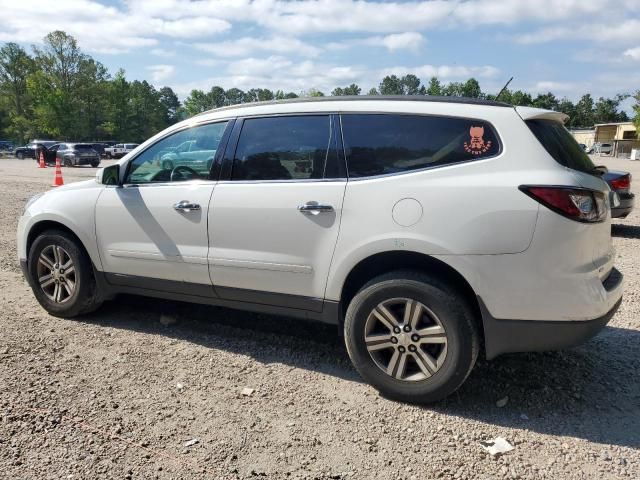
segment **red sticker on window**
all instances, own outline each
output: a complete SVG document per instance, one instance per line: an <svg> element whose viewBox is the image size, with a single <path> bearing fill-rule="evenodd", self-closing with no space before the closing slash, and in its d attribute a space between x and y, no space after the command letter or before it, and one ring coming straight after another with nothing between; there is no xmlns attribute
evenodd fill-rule
<svg viewBox="0 0 640 480"><path fill-rule="evenodd" d="M484 131L484 126L471 126L469 131L470 135L470 142L464 142L464 147L465 151L474 155L478 155L487 152L491 148L492 142L490 141L486 141L483 139Z"/></svg>

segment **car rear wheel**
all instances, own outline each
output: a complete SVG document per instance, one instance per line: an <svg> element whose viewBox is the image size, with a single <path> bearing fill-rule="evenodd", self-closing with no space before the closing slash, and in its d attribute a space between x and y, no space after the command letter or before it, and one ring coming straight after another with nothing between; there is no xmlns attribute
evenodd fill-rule
<svg viewBox="0 0 640 480"><path fill-rule="evenodd" d="M479 336L471 307L457 291L439 280L419 272L407 271L398 271L375 278L361 289L352 300L347 310L344 328L347 350L355 367L364 379L388 398L415 403L426 403L440 400L460 387L474 366L479 350Z"/></svg>
<svg viewBox="0 0 640 480"><path fill-rule="evenodd" d="M97 168L99 166L100 162L98 161L94 161L90 163L93 168Z"/></svg>
<svg viewBox="0 0 640 480"><path fill-rule="evenodd" d="M25 157L24 156L22 152L18 152L16 155L17 159L21 160Z"/></svg>
<svg viewBox="0 0 640 480"><path fill-rule="evenodd" d="M96 284L90 259L84 249L73 236L63 231L51 230L43 233L36 238L29 252L28 264L31 286L38 301L44 309L52 315L68 318L88 313L98 308L102 302L98 294Z"/></svg>

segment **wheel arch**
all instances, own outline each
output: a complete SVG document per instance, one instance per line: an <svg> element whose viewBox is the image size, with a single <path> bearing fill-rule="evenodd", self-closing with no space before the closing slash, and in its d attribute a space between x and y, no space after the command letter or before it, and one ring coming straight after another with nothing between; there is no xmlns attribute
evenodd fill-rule
<svg viewBox="0 0 640 480"><path fill-rule="evenodd" d="M55 230L62 231L69 234L77 241L79 245L87 254L95 267L100 265L93 256L91 250L87 248L87 246L78 234L69 226L57 220L44 219L36 222L29 228L26 239L25 251L28 259L29 257L29 253L36 238L42 233L49 230Z"/></svg>
<svg viewBox="0 0 640 480"><path fill-rule="evenodd" d="M359 261L348 273L342 285L340 300L340 323L344 321L344 314L350 302L359 290L370 280L380 275L398 270L412 270L434 275L443 280L463 296L473 310L478 330L484 339L484 331L480 307L476 293L465 277L453 267L443 261L426 254L412 251L398 251L394 250L375 253Z"/></svg>

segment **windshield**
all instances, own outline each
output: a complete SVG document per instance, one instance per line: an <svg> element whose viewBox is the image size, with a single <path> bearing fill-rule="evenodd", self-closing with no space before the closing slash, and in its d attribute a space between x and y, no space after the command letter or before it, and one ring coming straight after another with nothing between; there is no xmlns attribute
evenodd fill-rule
<svg viewBox="0 0 640 480"><path fill-rule="evenodd" d="M93 146L88 144L76 144L72 147L76 150L92 150L93 148Z"/></svg>
<svg viewBox="0 0 640 480"><path fill-rule="evenodd" d="M563 166L586 173L593 173L595 166L589 157L563 125L553 120L529 120L526 123L538 140L555 160Z"/></svg>

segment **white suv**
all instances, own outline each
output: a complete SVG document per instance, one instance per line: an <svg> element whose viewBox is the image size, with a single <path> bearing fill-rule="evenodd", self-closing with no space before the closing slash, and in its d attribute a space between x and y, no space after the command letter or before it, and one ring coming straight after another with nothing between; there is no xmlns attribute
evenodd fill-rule
<svg viewBox="0 0 640 480"><path fill-rule="evenodd" d="M589 339L611 319L622 298L622 275L615 269L610 230L610 191L598 171L563 126L565 114L480 100L425 97L338 97L315 101L301 100L244 105L213 110L168 128L98 174L98 179L63 186L29 201L18 228L19 259L39 303L54 316L73 317L94 310L106 299L123 292L286 315L340 325L351 358L359 374L388 397L421 403L443 398L461 385L471 370L482 345L488 359L503 353L564 348ZM175 163L166 160L187 141L192 153Z"/></svg>

